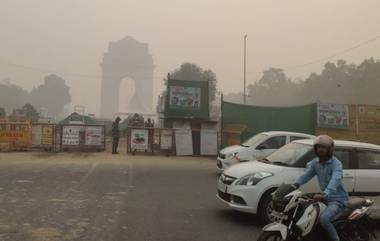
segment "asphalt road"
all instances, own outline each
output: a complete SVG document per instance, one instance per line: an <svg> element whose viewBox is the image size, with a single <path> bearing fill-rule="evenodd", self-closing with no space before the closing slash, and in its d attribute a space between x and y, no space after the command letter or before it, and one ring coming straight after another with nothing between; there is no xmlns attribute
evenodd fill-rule
<svg viewBox="0 0 380 241"><path fill-rule="evenodd" d="M67 240L106 241L110 240L147 241L191 241L256 240L261 230L255 216L232 211L219 202L215 197L217 176L214 159L186 157L185 158L171 157L111 155L106 153L84 154L75 154L69 153L52 155L41 153L25 153L0 153L0 240L27 240L46 241Z"/></svg>
<svg viewBox="0 0 380 241"><path fill-rule="evenodd" d="M0 241L65 241L69 240L102 241L214 241L242 241L257 240L261 228L255 216L230 210L215 197L218 174L215 167L215 160L211 158L146 156L111 155L107 153L81 154L70 153L52 154L28 152L22 153L0 153Z"/></svg>

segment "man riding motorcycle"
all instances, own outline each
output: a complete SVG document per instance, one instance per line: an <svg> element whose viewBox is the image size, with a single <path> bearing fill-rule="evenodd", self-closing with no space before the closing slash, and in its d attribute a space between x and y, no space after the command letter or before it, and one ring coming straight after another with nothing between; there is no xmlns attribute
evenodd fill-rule
<svg viewBox="0 0 380 241"><path fill-rule="evenodd" d="M308 163L305 173L297 179L294 185L298 187L308 182L315 176L317 176L322 193L314 195L314 199L318 201L326 200L327 207L320 216L320 224L326 231L332 241L339 241L339 237L332 222L344 212L349 196L344 187L342 181L343 174L341 162L333 155L334 151L334 142L332 138L326 135L319 135L314 142L314 150L317 157Z"/></svg>

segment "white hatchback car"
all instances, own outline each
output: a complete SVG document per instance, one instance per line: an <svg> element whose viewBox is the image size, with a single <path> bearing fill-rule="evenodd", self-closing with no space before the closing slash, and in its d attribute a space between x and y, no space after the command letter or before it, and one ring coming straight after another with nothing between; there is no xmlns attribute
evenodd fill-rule
<svg viewBox="0 0 380 241"><path fill-rule="evenodd" d="M218 155L217 160L217 166L220 171L222 171L231 166L238 163L243 162L255 160L264 158L271 154L283 146L293 141L303 139L310 139L315 138L315 136L306 134L293 132L288 132L272 131L270 132L266 132L260 133L250 138L244 142L240 145L236 145L227 147L221 150Z"/></svg>
<svg viewBox="0 0 380 241"><path fill-rule="evenodd" d="M313 147L313 140L298 140L283 147L265 159L258 161L253 161L239 164L231 167L222 173L218 181L217 196L220 200L234 209L240 211L258 214L261 220L265 223L272 221L270 204L271 200L271 194L281 183L291 184L295 182L296 178L303 174L307 162L315 158ZM344 186L351 196L364 196L369 197L380 196L380 190L379 186L380 180L380 146L371 144L357 142L343 141L335 141L336 146L334 155L342 162L343 168L343 178ZM307 193L313 193L320 192L319 184L315 177L308 183L300 188ZM375 214L380 210L379 202L376 198L373 210Z"/></svg>

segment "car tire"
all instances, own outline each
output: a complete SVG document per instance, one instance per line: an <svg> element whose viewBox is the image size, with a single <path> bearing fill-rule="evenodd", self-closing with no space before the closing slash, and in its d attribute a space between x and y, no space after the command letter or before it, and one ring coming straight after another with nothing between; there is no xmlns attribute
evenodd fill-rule
<svg viewBox="0 0 380 241"><path fill-rule="evenodd" d="M274 222L273 218L271 218L270 214L272 211L271 204L272 200L272 196L271 194L276 190L274 189L267 191L262 197L260 201L258 212L258 215L261 223L264 225Z"/></svg>

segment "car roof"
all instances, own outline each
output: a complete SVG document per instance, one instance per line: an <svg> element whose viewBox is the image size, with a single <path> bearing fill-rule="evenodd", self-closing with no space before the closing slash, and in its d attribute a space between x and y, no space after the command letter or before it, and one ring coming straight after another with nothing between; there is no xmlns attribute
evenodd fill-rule
<svg viewBox="0 0 380 241"><path fill-rule="evenodd" d="M267 132L263 132L260 134L270 135L268 136L281 135L292 135L299 136L312 137L316 137L313 135L302 133L295 132L281 131L269 131Z"/></svg>
<svg viewBox="0 0 380 241"><path fill-rule="evenodd" d="M378 145L368 143L353 141L335 140L335 146L342 147L360 148L367 149L372 149L379 150L380 152L380 146ZM297 143L309 145L313 145L313 140L311 139L302 139L304 140L299 140L293 141L293 143Z"/></svg>

